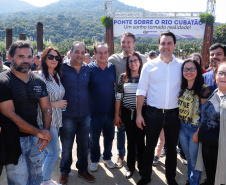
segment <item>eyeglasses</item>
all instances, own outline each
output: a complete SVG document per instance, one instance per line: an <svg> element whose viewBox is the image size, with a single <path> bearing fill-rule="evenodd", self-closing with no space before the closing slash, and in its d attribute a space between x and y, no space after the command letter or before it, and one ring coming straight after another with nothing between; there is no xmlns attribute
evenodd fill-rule
<svg viewBox="0 0 226 185"><path fill-rule="evenodd" d="M189 72L187 71L194 72L196 71L196 68L194 67L190 67L192 68L185 68L184 67L183 72Z"/></svg>
<svg viewBox="0 0 226 185"><path fill-rule="evenodd" d="M217 74L220 78L221 77L225 76L226 78L226 72L218 71L217 70Z"/></svg>
<svg viewBox="0 0 226 185"><path fill-rule="evenodd" d="M60 56L54 56L50 54L48 54L47 57L49 60L53 60L55 58L56 61L60 61Z"/></svg>
<svg viewBox="0 0 226 185"><path fill-rule="evenodd" d="M139 61L139 59L135 59L133 60L129 60L129 63L133 64L131 63L136 63L136 65Z"/></svg>

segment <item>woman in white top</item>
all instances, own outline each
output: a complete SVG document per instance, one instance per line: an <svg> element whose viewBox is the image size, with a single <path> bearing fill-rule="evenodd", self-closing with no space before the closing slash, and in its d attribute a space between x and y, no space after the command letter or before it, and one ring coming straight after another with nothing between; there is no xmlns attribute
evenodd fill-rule
<svg viewBox="0 0 226 185"><path fill-rule="evenodd" d="M53 185L58 183L51 180L51 176L55 163L59 156L60 152L60 148L58 136L59 128L62 127L62 114L61 109L65 109L67 105L67 101L63 99L65 92L65 90L60 80L61 75L62 77L61 69L62 61L62 57L59 51L52 47L47 47L43 52L41 59L41 64L42 70L38 74L42 77L46 84L52 108L52 120L50 130L52 137L44 152L43 166L42 171L43 169L43 181L41 185ZM40 109L38 111L38 123L41 129L43 127L42 116Z"/></svg>

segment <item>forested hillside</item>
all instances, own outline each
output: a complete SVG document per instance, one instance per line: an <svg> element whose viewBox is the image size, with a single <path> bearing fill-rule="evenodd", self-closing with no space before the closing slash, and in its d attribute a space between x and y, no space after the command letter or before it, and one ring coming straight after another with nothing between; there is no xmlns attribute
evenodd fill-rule
<svg viewBox="0 0 226 185"><path fill-rule="evenodd" d="M56 43L66 40L83 38L81 39L90 39L95 38L95 40L102 41L104 38L104 27L100 24L100 19L104 14L104 7L105 0L61 0L57 2L44 7L15 13L0 14L0 41L5 41L5 28L13 28L13 36L18 38L18 33L26 33L27 37L31 40L36 40L36 26L37 22L42 22L44 26L44 39L51 42ZM139 9L135 7L128 6L116 0L113 1L114 7L114 11L146 11L143 9ZM18 3L17 0L10 0L13 1L17 1L14 3Z"/></svg>

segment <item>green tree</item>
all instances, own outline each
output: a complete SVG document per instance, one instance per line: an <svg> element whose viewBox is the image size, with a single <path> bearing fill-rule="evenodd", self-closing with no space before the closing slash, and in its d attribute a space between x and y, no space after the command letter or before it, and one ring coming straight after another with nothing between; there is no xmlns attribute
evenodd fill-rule
<svg viewBox="0 0 226 185"><path fill-rule="evenodd" d="M213 42L216 43L217 43L217 42L226 44L226 24L222 24L222 25L215 27L213 35Z"/></svg>
<svg viewBox="0 0 226 185"><path fill-rule="evenodd" d="M5 59L6 55L6 46L5 42L0 42L0 51L4 59Z"/></svg>

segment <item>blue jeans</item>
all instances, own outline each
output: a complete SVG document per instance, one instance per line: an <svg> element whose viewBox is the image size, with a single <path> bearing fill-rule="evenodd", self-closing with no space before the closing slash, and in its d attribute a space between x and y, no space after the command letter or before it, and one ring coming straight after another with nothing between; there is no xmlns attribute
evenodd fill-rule
<svg viewBox="0 0 226 185"><path fill-rule="evenodd" d="M90 142L90 146L91 160L94 164L95 163L99 162L100 156L100 147L99 142L101 131L103 131L104 142L104 146L103 159L106 160L110 160L112 155L111 151L112 149L112 144L114 137L114 122L113 124L114 117L114 113L92 113L91 118L91 122L90 127L91 125Z"/></svg>
<svg viewBox="0 0 226 185"><path fill-rule="evenodd" d="M89 140L90 122L90 115L86 115L88 116L74 117L63 116L63 127L60 128L60 137L62 144L62 157L60 165L61 170L60 170L62 174L66 174L70 173L71 169L72 159L72 151L75 135L76 133L77 152L77 156L78 160L76 164L79 173L85 173L87 172L88 162L88 144Z"/></svg>
<svg viewBox="0 0 226 185"><path fill-rule="evenodd" d="M193 134L197 131L198 126L193 125L188 123L186 124L182 122L181 123L180 135L179 136L181 145L187 159L188 173L187 172L189 183L190 181L190 185L198 185L201 178L201 172L196 170L195 169L199 145L199 143L196 143L192 142L192 138Z"/></svg>
<svg viewBox="0 0 226 185"><path fill-rule="evenodd" d="M31 135L33 136L22 137L20 138L20 142L22 151L22 155L20 157L17 165L12 164L6 165L6 169L7 175L8 185L40 185L43 179L42 173L43 153L45 153L41 151L37 151L40 146L37 146L37 144L39 139L37 136Z"/></svg>
<svg viewBox="0 0 226 185"><path fill-rule="evenodd" d="M124 124L120 127L122 128L117 127L117 144L118 154L120 157L124 157L125 155L125 128Z"/></svg>
<svg viewBox="0 0 226 185"><path fill-rule="evenodd" d="M43 165L42 168L43 177L43 181L47 181L51 179L51 175L55 164L59 156L61 150L60 147L58 135L59 129L59 127L55 127L51 126L50 129L50 131L52 135L51 141L48 144L44 151ZM43 129L43 125L39 125L40 128Z"/></svg>

